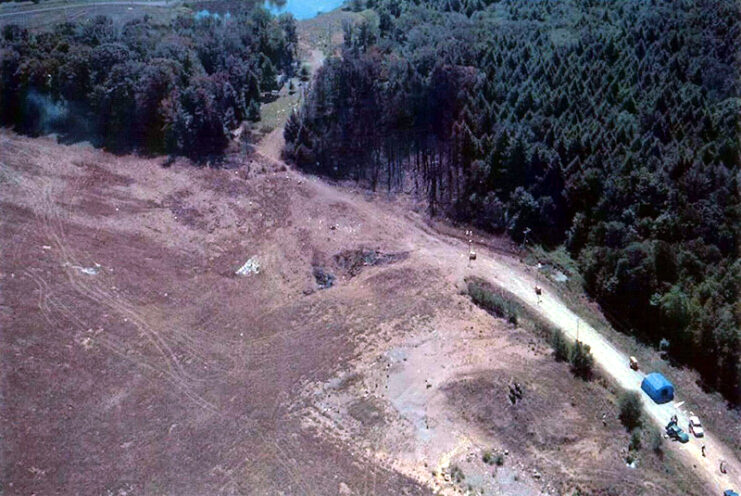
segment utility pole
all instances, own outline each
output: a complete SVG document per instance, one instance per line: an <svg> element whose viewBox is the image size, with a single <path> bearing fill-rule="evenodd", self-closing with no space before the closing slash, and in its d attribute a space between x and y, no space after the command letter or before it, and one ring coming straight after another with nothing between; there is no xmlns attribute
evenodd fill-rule
<svg viewBox="0 0 741 496"><path fill-rule="evenodd" d="M476 259L476 254L473 249L473 240L472 238L473 234L472 230L466 230L465 234L468 240L469 249L468 252L468 259L467 266L469 267L471 266L471 262Z"/></svg>

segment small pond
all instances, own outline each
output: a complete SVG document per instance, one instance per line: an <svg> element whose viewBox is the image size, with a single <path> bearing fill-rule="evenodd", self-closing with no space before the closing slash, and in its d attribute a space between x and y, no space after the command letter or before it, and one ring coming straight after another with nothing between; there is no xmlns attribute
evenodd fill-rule
<svg viewBox="0 0 741 496"><path fill-rule="evenodd" d="M298 20L308 19L314 17L321 12L329 12L341 6L345 0L266 0L265 5L269 10L275 14L290 12Z"/></svg>

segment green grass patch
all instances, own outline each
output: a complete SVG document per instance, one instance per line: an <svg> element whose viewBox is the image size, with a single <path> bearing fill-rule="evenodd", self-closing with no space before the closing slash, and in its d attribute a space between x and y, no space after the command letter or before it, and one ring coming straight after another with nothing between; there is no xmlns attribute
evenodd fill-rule
<svg viewBox="0 0 741 496"><path fill-rule="evenodd" d="M496 317L502 318L516 326L520 317L524 311L523 307L517 302L501 293L495 292L491 286L487 283L476 279L470 279L467 286L468 293L474 303Z"/></svg>
<svg viewBox="0 0 741 496"><path fill-rule="evenodd" d="M281 95L275 100L261 106L261 114L259 123L261 132L266 133L284 125L290 114L299 104L300 96L300 91L296 91L292 94L288 93L287 87L281 90Z"/></svg>

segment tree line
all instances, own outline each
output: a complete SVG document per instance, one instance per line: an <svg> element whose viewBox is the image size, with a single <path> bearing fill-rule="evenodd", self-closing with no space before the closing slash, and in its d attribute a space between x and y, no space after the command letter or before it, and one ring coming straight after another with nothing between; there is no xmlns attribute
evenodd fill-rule
<svg viewBox="0 0 741 496"><path fill-rule="evenodd" d="M739 68L736 56L741 29L735 1L533 0L366 0L363 21L346 26L342 55L328 59L314 81L303 106L291 116L285 128L286 156L306 170L339 178L351 178L371 188L410 192L426 199L431 215L443 214L494 232L552 247L565 245L579 264L587 289L600 303L617 328L654 344L668 339L671 359L698 369L706 386L721 391L732 404L741 405L741 335L738 302L741 263L739 259Z"/></svg>
<svg viewBox="0 0 741 496"><path fill-rule="evenodd" d="M173 153L195 158L214 157L222 153L230 141L230 132L246 120L259 120L261 95L278 88L280 74L293 74L297 41L296 22L290 14L275 18L266 9L245 7L227 16L205 16L181 15L165 24L147 16L118 26L110 18L101 16L87 22L65 22L43 32L31 32L17 25L4 26L0 40L0 124L14 126L20 133L35 134L58 131L72 139L89 139L113 152Z"/></svg>

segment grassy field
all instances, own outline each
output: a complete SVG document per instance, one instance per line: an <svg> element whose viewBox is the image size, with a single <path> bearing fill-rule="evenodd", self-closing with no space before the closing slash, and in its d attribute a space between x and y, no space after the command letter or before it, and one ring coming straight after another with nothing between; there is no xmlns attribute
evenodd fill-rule
<svg viewBox="0 0 741 496"><path fill-rule="evenodd" d="M128 2L121 0L100 1L82 0L74 0L62 1L53 0L36 4L29 2L0 4L0 26L11 24L18 24L27 28L37 30L45 30L57 23L88 20L100 15L112 17L116 23L122 24L128 21L148 15L165 23L179 14L190 12L181 1L168 2L156 0L139 0Z"/></svg>

